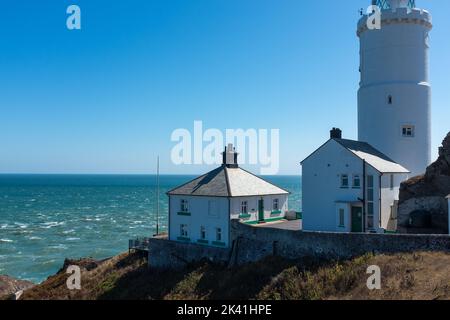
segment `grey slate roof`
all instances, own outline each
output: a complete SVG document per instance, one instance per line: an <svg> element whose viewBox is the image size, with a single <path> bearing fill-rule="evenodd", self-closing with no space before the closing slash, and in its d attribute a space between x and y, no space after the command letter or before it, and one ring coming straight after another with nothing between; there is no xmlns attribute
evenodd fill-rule
<svg viewBox="0 0 450 320"><path fill-rule="evenodd" d="M410 173L410 171L394 161L384 154L367 143L358 141L343 139L333 139L347 149L363 160L374 168L381 173Z"/></svg>
<svg viewBox="0 0 450 320"><path fill-rule="evenodd" d="M166 194L171 195L200 196L221 197L238 197L251 196L268 195L289 194L289 192L274 185L241 168L229 168L225 166L222 166L205 174L191 181L172 190Z"/></svg>

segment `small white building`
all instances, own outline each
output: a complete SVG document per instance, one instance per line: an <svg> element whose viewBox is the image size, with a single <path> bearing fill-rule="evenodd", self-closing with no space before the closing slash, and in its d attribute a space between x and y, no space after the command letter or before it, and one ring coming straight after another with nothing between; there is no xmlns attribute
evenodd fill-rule
<svg viewBox="0 0 450 320"><path fill-rule="evenodd" d="M284 219L288 208L288 198L289 192L266 181L239 167L237 160L238 154L230 143L224 153L222 166L168 192L169 200L169 240L187 242L228 248L230 240L230 220L239 219L248 224L255 224L269 222Z"/></svg>
<svg viewBox="0 0 450 320"><path fill-rule="evenodd" d="M303 231L353 232L375 232L379 233L396 230L396 206L398 201L399 187L401 182L407 179L409 171L370 145L364 142L343 139L341 130L334 128L331 132L331 138L302 162L302 179Z"/></svg>

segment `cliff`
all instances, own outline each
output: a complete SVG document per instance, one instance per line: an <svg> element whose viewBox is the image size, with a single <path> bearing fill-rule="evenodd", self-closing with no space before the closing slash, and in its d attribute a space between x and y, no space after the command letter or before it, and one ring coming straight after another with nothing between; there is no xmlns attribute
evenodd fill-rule
<svg viewBox="0 0 450 320"><path fill-rule="evenodd" d="M4 275L0 275L0 297L3 296L8 296L13 295L22 290L28 289L35 285L34 284L34 283L27 281L15 279Z"/></svg>
<svg viewBox="0 0 450 320"><path fill-rule="evenodd" d="M442 145L439 149L439 156L437 160L426 169L426 173L422 176L414 177L402 184L400 190L400 203L404 202L412 198L431 196L439 196L444 198L450 194L450 133L448 133L442 143Z"/></svg>
<svg viewBox="0 0 450 320"><path fill-rule="evenodd" d="M235 268L228 268L205 262L189 266L182 270L175 272L171 270L161 271L148 268L145 257L134 254L123 254L104 261L82 260L65 262L77 263L81 266L82 272L81 290L69 291L66 286L67 275L64 269L40 284L24 292L22 299L163 299L171 300L190 299L196 300L209 299L252 299L263 300L286 299L290 300L345 299L450 299L450 289L447 285L450 280L450 255L446 253L417 253L413 254L378 255L368 255L341 262L313 259L287 260L276 257L270 257L255 263L251 263ZM382 289L371 291L366 288L367 277L366 270L369 265L378 265L382 272Z"/></svg>
<svg viewBox="0 0 450 320"><path fill-rule="evenodd" d="M442 146L439 149L439 156L437 160L426 169L426 173L421 176L414 177L401 184L399 198L398 223L398 228L400 232L409 233L448 233L448 207L445 197L450 194L450 132L442 142Z"/></svg>

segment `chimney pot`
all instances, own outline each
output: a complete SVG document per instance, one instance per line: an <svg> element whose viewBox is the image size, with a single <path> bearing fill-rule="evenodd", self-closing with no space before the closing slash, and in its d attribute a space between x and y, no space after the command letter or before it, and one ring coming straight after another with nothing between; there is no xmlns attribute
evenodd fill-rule
<svg viewBox="0 0 450 320"><path fill-rule="evenodd" d="M342 130L338 128L332 128L332 130L330 130L330 138L333 139L342 139Z"/></svg>

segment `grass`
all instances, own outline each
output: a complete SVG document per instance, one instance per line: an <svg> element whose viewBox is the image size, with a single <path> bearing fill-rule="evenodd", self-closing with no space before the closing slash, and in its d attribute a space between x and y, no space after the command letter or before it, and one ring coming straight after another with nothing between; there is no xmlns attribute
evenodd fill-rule
<svg viewBox="0 0 450 320"><path fill-rule="evenodd" d="M65 265L78 263L82 269L82 289L78 291L69 291L65 284L68 275L61 269L59 273L24 293L23 299L162 299L171 300L188 299L195 300L212 299L303 300L346 299L450 299L450 255L446 253L432 253L422 252L413 254L373 255L369 254L346 261L331 261L308 258L293 261L275 257L270 257L258 262L230 269L223 266L214 265L206 262L188 266L183 271L160 271L148 268L145 257L135 254L123 254L104 261L96 262L91 260L67 261ZM366 286L367 276L366 270L369 265L378 265L382 272L382 290L369 291Z"/></svg>

